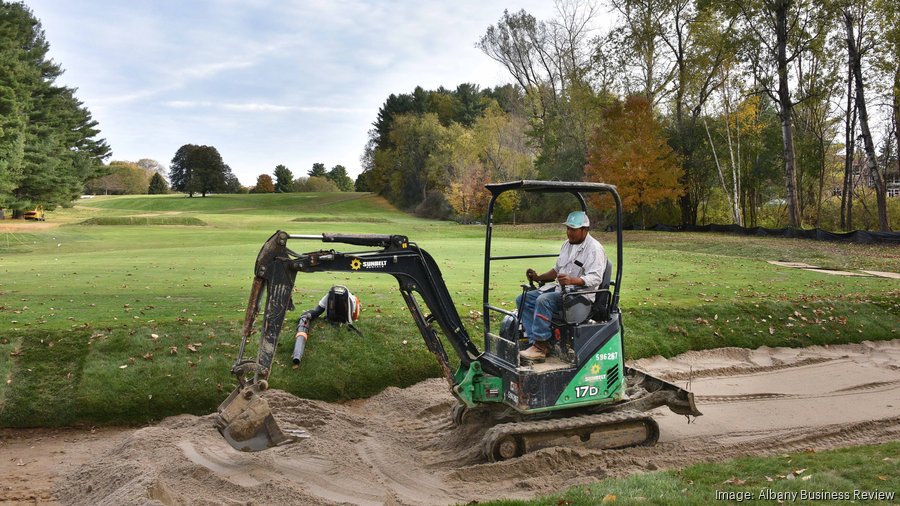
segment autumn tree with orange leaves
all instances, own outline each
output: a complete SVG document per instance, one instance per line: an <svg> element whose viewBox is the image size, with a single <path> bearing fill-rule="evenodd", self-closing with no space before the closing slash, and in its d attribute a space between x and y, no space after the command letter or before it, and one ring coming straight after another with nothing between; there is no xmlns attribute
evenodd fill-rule
<svg viewBox="0 0 900 506"><path fill-rule="evenodd" d="M641 217L641 225L645 225L646 209L667 199L674 199L682 195L682 186L678 183L683 171L677 157L668 144L662 126L656 117L648 100L642 96L635 95L627 98L624 103L619 100L603 112L603 126L594 131L589 148L588 163L585 169L586 180L603 182L615 185L622 199L623 207L626 212L638 211Z"/></svg>

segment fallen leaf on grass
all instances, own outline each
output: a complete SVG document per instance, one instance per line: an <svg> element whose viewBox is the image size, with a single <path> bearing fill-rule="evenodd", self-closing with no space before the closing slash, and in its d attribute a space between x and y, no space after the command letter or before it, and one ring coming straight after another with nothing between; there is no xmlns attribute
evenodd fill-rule
<svg viewBox="0 0 900 506"><path fill-rule="evenodd" d="M150 336L152 340L156 340L160 337L156 334L151 334L151 336Z"/></svg>
<svg viewBox="0 0 900 506"><path fill-rule="evenodd" d="M169 349L170 354L174 355L177 354L177 346L170 346Z"/></svg>
<svg viewBox="0 0 900 506"><path fill-rule="evenodd" d="M617 499L617 496L612 494L608 494L602 499L601 504L606 504L615 503Z"/></svg>
<svg viewBox="0 0 900 506"><path fill-rule="evenodd" d="M807 475L800 478L804 481L807 481L811 479L812 477L812 475Z"/></svg>
<svg viewBox="0 0 900 506"><path fill-rule="evenodd" d="M888 477L883 475L878 475L877 478L878 480L883 481L888 481Z"/></svg>
<svg viewBox="0 0 900 506"><path fill-rule="evenodd" d="M731 477L731 478L723 482L725 484L742 485L746 483L746 480L743 480L738 478L734 476Z"/></svg>
<svg viewBox="0 0 900 506"><path fill-rule="evenodd" d="M153 353L151 352L147 352L149 353L144 354L142 358L145 360L150 361L154 360L153 359Z"/></svg>
<svg viewBox="0 0 900 506"><path fill-rule="evenodd" d="M127 364L119 366L120 369L124 369L128 367L128 365Z"/></svg>
<svg viewBox="0 0 900 506"><path fill-rule="evenodd" d="M774 327L769 327L769 331L770 335L774 335L775 331Z"/></svg>

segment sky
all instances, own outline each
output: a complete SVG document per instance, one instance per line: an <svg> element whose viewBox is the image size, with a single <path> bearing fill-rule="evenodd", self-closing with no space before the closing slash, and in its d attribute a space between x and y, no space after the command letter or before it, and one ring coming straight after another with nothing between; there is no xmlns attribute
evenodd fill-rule
<svg viewBox="0 0 900 506"><path fill-rule="evenodd" d="M485 88L512 82L504 68L474 46L490 25L498 22L505 8L512 12L524 9L542 21L554 17L555 9L551 0L366 1L362 0L155 0L138 2L114 0L24 0L42 24L50 47L50 57L66 71L56 82L77 89L76 95L91 112L114 154L106 161L152 158L167 167L178 148L185 144L214 145L245 187L254 185L259 174L272 174L277 164L285 164L296 176L304 176L317 161L329 168L341 163L355 179L361 169L360 158L379 108L390 94L410 93L416 86L453 89L465 81Z"/></svg>

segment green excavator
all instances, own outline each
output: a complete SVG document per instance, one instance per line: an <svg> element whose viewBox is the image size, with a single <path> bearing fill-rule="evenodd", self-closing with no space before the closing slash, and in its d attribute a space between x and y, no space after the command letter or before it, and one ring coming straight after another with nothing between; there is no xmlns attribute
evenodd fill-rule
<svg viewBox="0 0 900 506"><path fill-rule="evenodd" d="M515 458L536 447L574 436L599 448L617 448L656 444L660 429L648 412L663 405L679 415L700 416L691 392L624 364L624 328L619 304L623 266L622 204L614 186L600 183L525 180L485 185L491 196L486 217L483 299L484 351L473 343L454 305L439 268L431 255L403 235L347 234L294 235L279 230L265 242L258 256L237 359L232 371L239 384L218 409L215 425L231 446L241 451L258 451L309 437L304 430L281 430L263 396L287 312L293 307L291 296L297 274L328 271L390 274L398 280L400 292L427 346L440 365L452 396L459 401L449 415L457 425L476 420L490 425L480 443L485 456L490 462ZM560 313L552 322L552 352L546 360L531 363L519 358L524 345L519 311L510 311L490 302L492 264L557 256L545 254L496 255L492 253L493 210L499 196L511 191L548 193L573 197L582 210L588 211L585 195L609 194L615 203L617 248L614 275L609 261L601 287L588 290L595 295L592 302L579 289L563 292ZM367 249L348 253L325 248L299 255L288 248L288 242L310 240L359 246ZM265 303L256 358L245 358L246 344L254 330L264 291ZM458 358L458 367L452 364L438 333L438 328ZM424 312L419 297L429 312Z"/></svg>

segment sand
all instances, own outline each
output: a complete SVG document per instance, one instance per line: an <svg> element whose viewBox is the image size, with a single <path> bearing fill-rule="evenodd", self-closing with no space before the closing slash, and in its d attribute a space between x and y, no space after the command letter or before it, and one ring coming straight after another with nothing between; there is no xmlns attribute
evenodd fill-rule
<svg viewBox="0 0 900 506"><path fill-rule="evenodd" d="M61 472L51 496L43 496L32 502L58 501L64 504L287 504L310 505L357 504L426 505L466 503L497 498L530 498L603 478L747 455L777 455L793 451L819 450L900 439L900 340L828 347L739 349L729 348L683 354L672 359L657 357L635 361L632 365L691 388L704 415L691 422L662 408L653 413L663 433L657 446L604 452L574 438L510 461L488 464L477 447L486 427L473 423L454 428L448 415L454 402L443 379L432 379L405 389L390 388L370 399L340 405L306 400L273 389L267 395L282 426L304 426L313 437L295 444L252 454L237 452L227 445L212 426L212 417L176 416L150 427L118 433L79 464Z"/></svg>

